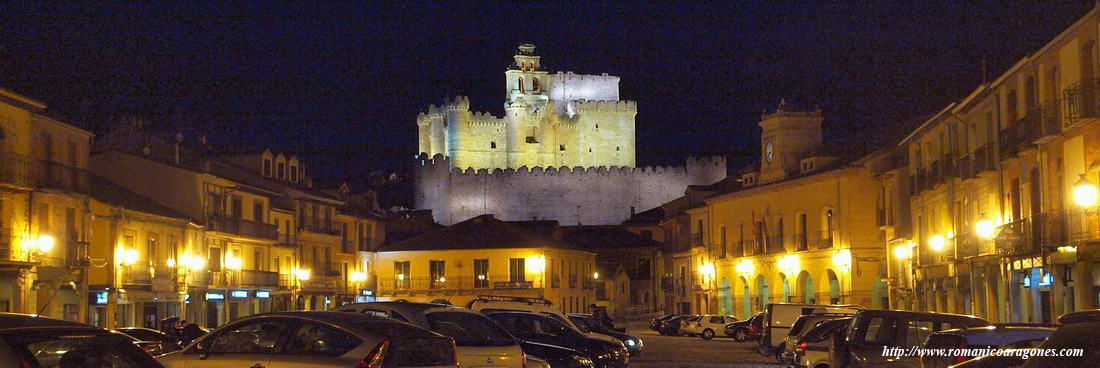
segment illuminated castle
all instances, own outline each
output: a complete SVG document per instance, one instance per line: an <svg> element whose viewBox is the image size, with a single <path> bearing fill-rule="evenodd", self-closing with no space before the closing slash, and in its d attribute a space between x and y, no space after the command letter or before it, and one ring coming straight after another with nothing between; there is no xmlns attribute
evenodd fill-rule
<svg viewBox="0 0 1100 368"><path fill-rule="evenodd" d="M688 185L710 184L726 177L725 159L720 157L690 160L685 168L635 168L635 130L636 102L619 99L618 76L588 75L543 70L533 44L519 46L505 77L507 97L504 103L505 116L499 117L483 112L470 112L468 98L459 96L418 115L420 166L416 172L417 187L415 197L417 208L431 209L436 222L451 224L482 214L491 213L504 220L554 219L564 224L617 224L630 216L632 211L646 210L681 196Z"/></svg>

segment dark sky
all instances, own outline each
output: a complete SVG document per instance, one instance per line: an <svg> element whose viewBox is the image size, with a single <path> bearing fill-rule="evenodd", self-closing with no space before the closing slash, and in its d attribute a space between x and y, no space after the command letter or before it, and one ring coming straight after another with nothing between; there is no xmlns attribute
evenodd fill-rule
<svg viewBox="0 0 1100 368"><path fill-rule="evenodd" d="M971 92L982 80L982 59L987 60L990 80L1061 32L1093 6L1089 0L1063 3L876 2L872 5L735 2L704 5L634 5L623 3L522 5L510 3L376 5L372 4L288 5L187 3L171 5L0 5L0 85L43 101L78 125L100 132L119 114L140 114L164 129L208 133L213 142L251 148L268 146L306 154L315 176L325 179L407 167L416 149L415 113L451 94L470 95L472 107L499 115L503 109L503 73L518 43L535 43L548 69L621 76L621 98L639 101L637 136L639 164L677 164L687 155L756 152L760 111L774 108L780 97L803 107L821 106L826 115L826 137L849 138L855 130L931 113Z"/></svg>

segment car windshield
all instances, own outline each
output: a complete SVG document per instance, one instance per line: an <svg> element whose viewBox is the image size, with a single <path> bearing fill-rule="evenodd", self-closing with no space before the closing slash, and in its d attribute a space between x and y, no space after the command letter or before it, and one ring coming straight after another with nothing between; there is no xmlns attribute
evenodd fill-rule
<svg viewBox="0 0 1100 368"><path fill-rule="evenodd" d="M430 329L443 335L453 338L457 346L510 346L516 343L512 337L501 327L491 320L478 314L462 312L436 312L425 315Z"/></svg>
<svg viewBox="0 0 1100 368"><path fill-rule="evenodd" d="M594 329L592 325L590 325L586 319L582 317L570 316L569 319L574 322L575 325L583 332L588 333L593 331Z"/></svg>
<svg viewBox="0 0 1100 368"><path fill-rule="evenodd" d="M125 336L77 331L23 333L3 336L13 349L24 351L20 355L31 358L34 362L24 362L24 366L67 368L123 368L160 367L150 356L135 345Z"/></svg>
<svg viewBox="0 0 1100 368"><path fill-rule="evenodd" d="M145 341L167 341L169 337L154 330L137 329L121 329L118 331L133 337L140 340Z"/></svg>

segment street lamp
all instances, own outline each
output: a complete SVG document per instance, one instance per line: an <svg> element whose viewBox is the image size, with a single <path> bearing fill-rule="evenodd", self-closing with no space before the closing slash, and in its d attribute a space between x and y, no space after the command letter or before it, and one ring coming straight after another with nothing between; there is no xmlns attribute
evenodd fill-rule
<svg viewBox="0 0 1100 368"><path fill-rule="evenodd" d="M51 251L54 247L55 243L55 239L49 235L40 235L35 243L37 250L41 253L47 253Z"/></svg>
<svg viewBox="0 0 1100 368"><path fill-rule="evenodd" d="M309 269L304 269L298 268L295 273L297 277L300 281L307 281L311 278L311 273Z"/></svg>
<svg viewBox="0 0 1100 368"><path fill-rule="evenodd" d="M985 239L990 239L994 236L995 228L991 220L986 219L982 219L975 224L975 232L980 238Z"/></svg>
<svg viewBox="0 0 1100 368"><path fill-rule="evenodd" d="M1098 189L1092 182L1088 180L1084 174L1081 174L1079 180L1074 184L1073 195L1073 199L1076 204L1087 209L1090 208L1096 204L1098 199Z"/></svg>
<svg viewBox="0 0 1100 368"><path fill-rule="evenodd" d="M943 251L945 244L945 240L943 236L939 235L933 235L929 240L929 244L930 248L934 251L939 252Z"/></svg>
<svg viewBox="0 0 1100 368"><path fill-rule="evenodd" d="M135 264L138 258L138 254L136 250L132 248L129 248L122 251L121 264L126 266Z"/></svg>
<svg viewBox="0 0 1100 368"><path fill-rule="evenodd" d="M593 279L597 279L598 280L600 276L598 272L593 272Z"/></svg>
<svg viewBox="0 0 1100 368"><path fill-rule="evenodd" d="M847 249L840 249L833 255L832 260L833 262L839 269L846 270L850 269L852 261L851 251Z"/></svg>
<svg viewBox="0 0 1100 368"><path fill-rule="evenodd" d="M895 258L901 260L908 259L911 255L911 249L909 245L902 244L904 245L899 245L895 247L893 251Z"/></svg>

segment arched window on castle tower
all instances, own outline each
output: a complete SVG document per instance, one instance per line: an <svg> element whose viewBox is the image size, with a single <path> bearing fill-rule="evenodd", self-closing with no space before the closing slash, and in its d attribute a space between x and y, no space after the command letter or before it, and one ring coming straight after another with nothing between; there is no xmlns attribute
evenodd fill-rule
<svg viewBox="0 0 1100 368"><path fill-rule="evenodd" d="M533 91L536 92L540 92L541 90L540 84L538 78L534 78L532 79L533 87Z"/></svg>

